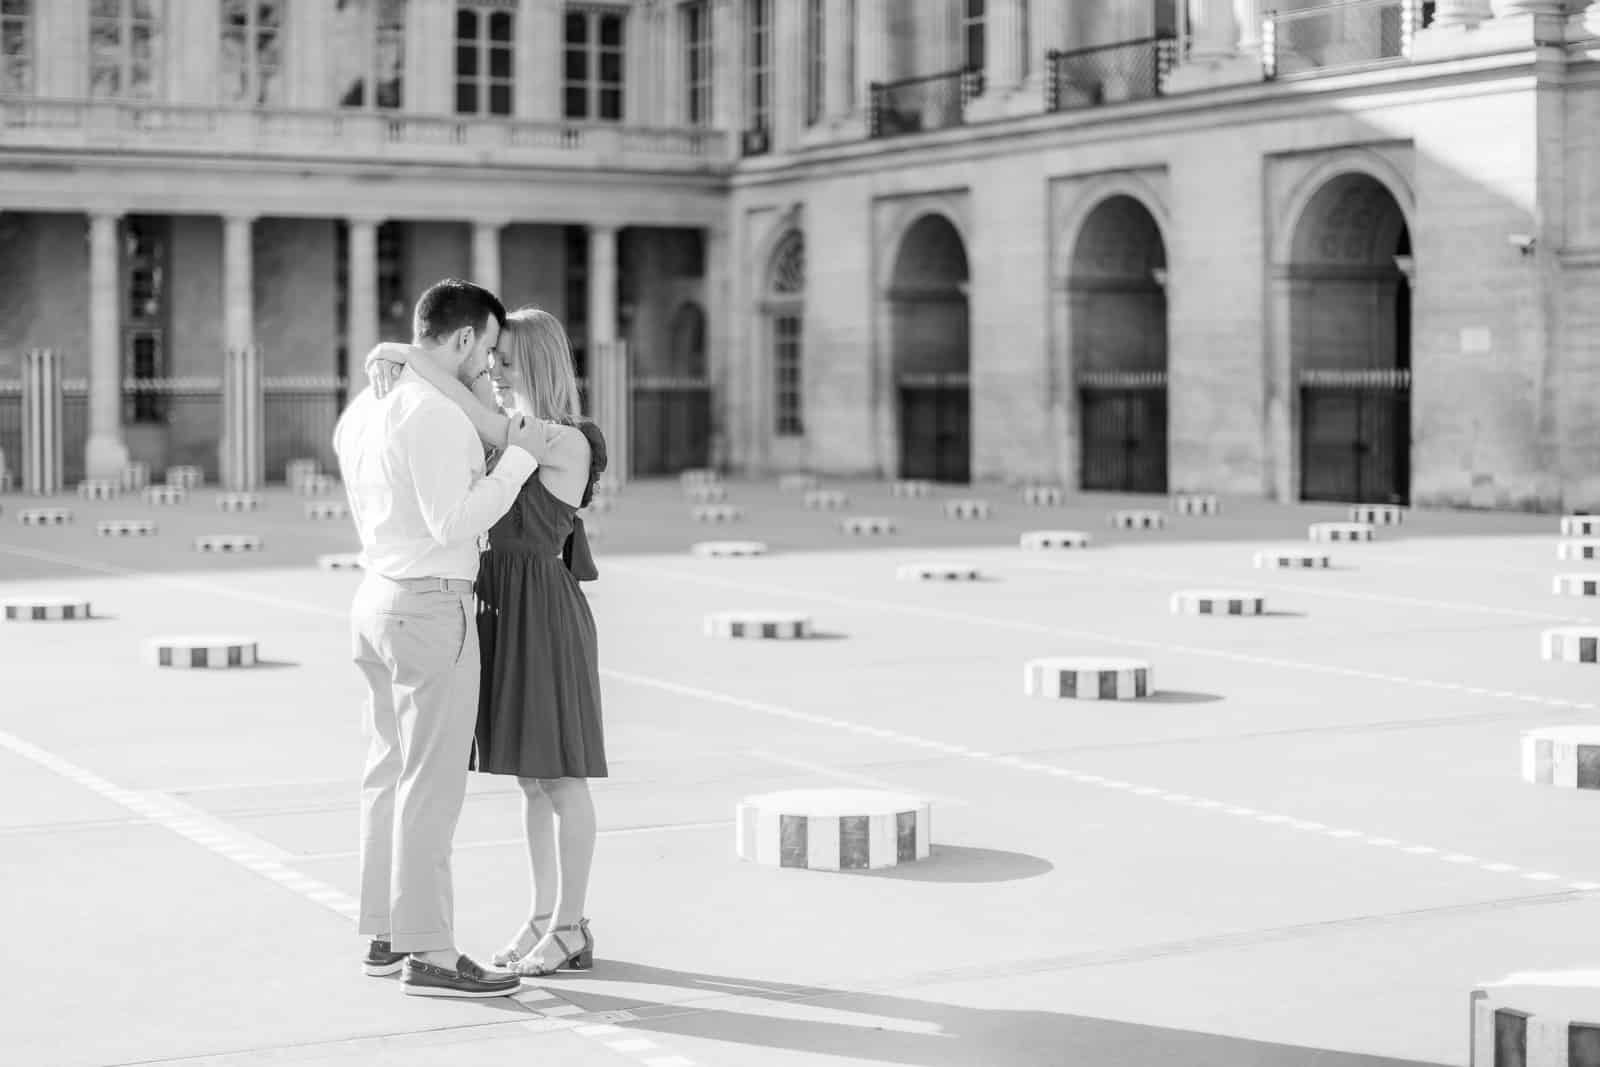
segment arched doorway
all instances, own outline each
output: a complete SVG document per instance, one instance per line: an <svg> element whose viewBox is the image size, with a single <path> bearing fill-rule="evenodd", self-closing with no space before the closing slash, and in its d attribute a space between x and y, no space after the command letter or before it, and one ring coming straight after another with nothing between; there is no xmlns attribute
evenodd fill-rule
<svg viewBox="0 0 1600 1067"><path fill-rule="evenodd" d="M963 239L949 220L931 212L912 223L900 242L887 295L892 363L896 390L900 477L962 483L971 480L969 313L967 296L968 268Z"/></svg>
<svg viewBox="0 0 1600 1067"><path fill-rule="evenodd" d="M1121 194L1107 197L1087 216L1074 245L1067 284L1073 377L1078 399L1079 453L1079 486L1086 490L1165 493L1168 481L1167 392L1168 347L1165 246L1157 220L1138 198Z"/></svg>
<svg viewBox="0 0 1600 1067"><path fill-rule="evenodd" d="M1299 495L1302 500L1408 504L1410 487L1411 243L1404 211L1389 188L1369 174L1350 172L1331 178L1310 198L1293 231L1289 265L1288 334L1291 372L1298 391Z"/></svg>
<svg viewBox="0 0 1600 1067"><path fill-rule="evenodd" d="M634 377L632 391L632 469L635 474L662 474L709 466L712 416L706 350L706 316L699 303L688 301L677 306L669 322L665 365L658 364L656 375Z"/></svg>

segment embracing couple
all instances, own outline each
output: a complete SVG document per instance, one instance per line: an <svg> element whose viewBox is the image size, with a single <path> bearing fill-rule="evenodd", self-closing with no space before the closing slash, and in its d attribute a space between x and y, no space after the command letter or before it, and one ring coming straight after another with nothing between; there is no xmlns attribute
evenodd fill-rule
<svg viewBox="0 0 1600 1067"><path fill-rule="evenodd" d="M594 619L577 582L597 577L578 509L587 506L606 462L604 441L594 424L579 417L579 396L569 344L560 322L545 312L526 308L508 315L499 299L479 286L449 278L427 289L415 306L412 345L381 344L366 358L371 387L349 403L335 430L334 445L361 544L365 574L352 605L353 656L368 686L364 726L369 745L361 798L360 934L369 939L363 969L376 977L401 972L405 994L488 998L518 992L522 978L591 966L594 943L583 912L595 842L595 817L586 779L606 776ZM458 949L453 930L452 840L463 808L468 769L515 777L521 790L533 883L531 917L486 969Z"/></svg>

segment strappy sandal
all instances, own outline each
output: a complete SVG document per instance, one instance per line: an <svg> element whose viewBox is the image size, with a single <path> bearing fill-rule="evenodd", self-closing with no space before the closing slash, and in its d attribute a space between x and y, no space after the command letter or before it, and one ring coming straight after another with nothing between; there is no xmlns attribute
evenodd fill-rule
<svg viewBox="0 0 1600 1067"><path fill-rule="evenodd" d="M503 968L516 963L524 957L513 948L503 950L491 957L491 964L496 967ZM553 917L552 912L533 916L528 922L527 927L532 932L536 945L543 936L537 924L541 920L547 920Z"/></svg>
<svg viewBox="0 0 1600 1067"><path fill-rule="evenodd" d="M582 919L578 924L555 927L549 934L564 955L562 961L552 967L546 967L541 964L529 964L524 958L513 968L514 972L523 977L544 977L552 975L563 969L587 970L593 967L594 939L589 932L587 919ZM583 943L575 949L565 941L561 934L574 932L581 934Z"/></svg>

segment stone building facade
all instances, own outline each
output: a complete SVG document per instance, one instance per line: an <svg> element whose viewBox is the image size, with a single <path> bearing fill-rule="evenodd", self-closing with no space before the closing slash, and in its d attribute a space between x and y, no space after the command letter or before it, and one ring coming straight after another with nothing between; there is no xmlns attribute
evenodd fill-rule
<svg viewBox="0 0 1600 1067"><path fill-rule="evenodd" d="M1031 479L1095 488L1538 508L1600 503L1600 411L1592 393L1600 315L1586 291L1600 262L1600 21L1584 0L1358 0L1327 4L1225 0L0 0L0 380L23 348L56 347L87 393L81 470L184 459L216 436L202 415L128 399L129 380L213 377L225 347L260 344L271 376L337 379L374 338L406 334L405 310L422 284L464 272L566 319L591 369L625 358L634 380L633 454L641 474L708 462L743 471Z"/></svg>

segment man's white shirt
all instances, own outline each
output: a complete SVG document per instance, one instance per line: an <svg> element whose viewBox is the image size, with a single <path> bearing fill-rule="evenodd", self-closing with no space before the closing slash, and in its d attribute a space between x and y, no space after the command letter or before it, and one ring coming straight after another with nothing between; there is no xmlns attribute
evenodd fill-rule
<svg viewBox="0 0 1600 1067"><path fill-rule="evenodd" d="M347 496L362 545L362 561L367 570L391 578L435 577L475 580L482 536L510 507L527 478L537 469L537 462L524 448L507 446L492 473L486 474L483 448L468 416L408 366L387 396L379 400L368 388L340 416L332 438Z"/></svg>

